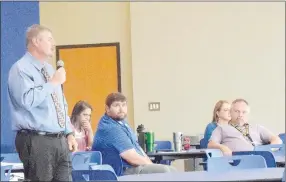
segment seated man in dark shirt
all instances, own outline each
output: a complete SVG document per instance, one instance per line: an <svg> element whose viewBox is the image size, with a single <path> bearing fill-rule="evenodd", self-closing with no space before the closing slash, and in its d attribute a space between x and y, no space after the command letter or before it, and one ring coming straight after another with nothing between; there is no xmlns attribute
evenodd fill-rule
<svg viewBox="0 0 286 182"><path fill-rule="evenodd" d="M152 162L142 149L138 143L137 137L136 135L129 126L126 120L127 112L127 99L123 94L119 93L112 93L107 96L105 106L106 104L106 112L103 116L99 122L97 130L94 138L94 142L92 150L100 151L105 154L108 150L108 155L103 155L103 161L112 155L117 155L121 157L123 162L124 175L133 174L162 173L176 171L176 169L170 166L158 164L153 164Z"/></svg>

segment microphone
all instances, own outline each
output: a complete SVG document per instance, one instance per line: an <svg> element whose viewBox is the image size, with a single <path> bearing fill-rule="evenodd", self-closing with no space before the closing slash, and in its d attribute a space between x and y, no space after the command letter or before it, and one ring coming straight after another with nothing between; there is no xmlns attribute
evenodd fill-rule
<svg viewBox="0 0 286 182"><path fill-rule="evenodd" d="M62 60L58 60L56 64L57 68L57 70L62 67L64 67L64 62ZM63 92L63 84L61 84L62 90Z"/></svg>
<svg viewBox="0 0 286 182"><path fill-rule="evenodd" d="M62 67L64 67L64 62L62 60L58 60L57 63L57 69L58 69Z"/></svg>
<svg viewBox="0 0 286 182"><path fill-rule="evenodd" d="M62 94L62 98L63 106L64 114L65 128L65 132L67 129L67 124L68 124L70 123L67 123L66 118L67 111L66 110L65 101L65 97L63 91L64 91L63 88L63 84L61 84ZM57 70L62 67L64 67L64 62L62 60L58 60L56 66L57 66ZM68 169L69 167L69 162L68 164Z"/></svg>

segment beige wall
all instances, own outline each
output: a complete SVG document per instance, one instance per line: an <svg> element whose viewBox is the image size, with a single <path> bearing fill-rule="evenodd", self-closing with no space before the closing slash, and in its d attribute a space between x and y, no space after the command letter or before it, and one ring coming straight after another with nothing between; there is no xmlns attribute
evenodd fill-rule
<svg viewBox="0 0 286 182"><path fill-rule="evenodd" d="M40 2L40 23L47 26L52 29L57 45L89 44L102 43L120 42L121 56L121 65L122 91L128 96L129 102L129 120L133 121L133 102L132 83L131 60L130 35L129 7L129 3L102 3L98 2L94 3L88 2ZM55 59L51 61L55 65ZM69 106L70 110L74 106Z"/></svg>
<svg viewBox="0 0 286 182"><path fill-rule="evenodd" d="M284 3L248 3L223 2L215 3L203 2L199 3L193 2L178 2L160 3L130 3L131 31L132 63L135 125L142 123L147 127L155 131L157 138L171 139L171 132L178 131L192 135L203 133L206 125L211 121L214 104L220 99L232 100L239 97L247 99L251 105L251 122L262 124L276 133L284 132L285 124L285 8ZM147 106L150 101L161 101L161 112L149 112Z"/></svg>
<svg viewBox="0 0 286 182"><path fill-rule="evenodd" d="M187 134L198 134L203 132L207 123L210 122L212 112L215 102L220 99L232 100L238 97L242 97L248 100L251 105L252 118L251 122L263 124L275 132L283 132L285 127L285 86L284 82L285 66L285 12L283 3L223 3L197 3L193 2L185 3L174 2L162 3L129 3L113 3L41 2L40 7L41 23L51 28L59 45L111 42L121 42L122 84L123 91L129 98L129 120L133 118L133 102L135 125L142 124L156 132L157 139L171 139L171 131L181 131ZM161 101L161 112L149 112L147 103L151 101Z"/></svg>

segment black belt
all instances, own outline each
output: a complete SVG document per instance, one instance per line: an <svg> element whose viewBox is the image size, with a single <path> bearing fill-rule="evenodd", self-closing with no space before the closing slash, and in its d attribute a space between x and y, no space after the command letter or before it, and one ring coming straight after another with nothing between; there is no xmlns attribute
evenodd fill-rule
<svg viewBox="0 0 286 182"><path fill-rule="evenodd" d="M63 131L59 132L47 132L41 131L31 130L21 129L23 130L19 130L18 133L22 133L36 135L46 136L53 137L61 138L61 137L65 136L65 133Z"/></svg>

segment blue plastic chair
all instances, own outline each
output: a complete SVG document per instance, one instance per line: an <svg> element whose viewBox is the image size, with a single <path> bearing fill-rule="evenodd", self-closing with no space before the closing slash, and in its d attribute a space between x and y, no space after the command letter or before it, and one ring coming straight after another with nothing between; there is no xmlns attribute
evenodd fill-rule
<svg viewBox="0 0 286 182"><path fill-rule="evenodd" d="M107 149L101 152L102 154L102 164L106 164L111 166L114 170L115 174L118 176L122 176L124 172L123 169L123 161L119 154L115 151L111 149Z"/></svg>
<svg viewBox="0 0 286 182"><path fill-rule="evenodd" d="M206 155L208 159L210 158L219 157L223 157L223 154L221 150L217 149L207 149L205 150L206 154Z"/></svg>
<svg viewBox="0 0 286 182"><path fill-rule="evenodd" d="M285 145L285 136L286 138L285 133L280 133L282 134L279 134L280 139L282 140Z"/></svg>
<svg viewBox="0 0 286 182"><path fill-rule="evenodd" d="M223 157L223 152L222 154L221 150L217 149L205 149L206 155L207 156L203 158L203 162L199 164L203 165L203 168L206 172L207 170L207 162L208 158L215 157Z"/></svg>
<svg viewBox="0 0 286 182"><path fill-rule="evenodd" d="M75 170L88 170L90 165L101 165L102 163L102 157L101 152L97 151L87 151L83 152L76 152L72 154L72 169Z"/></svg>
<svg viewBox="0 0 286 182"><path fill-rule="evenodd" d="M4 153L2 154L7 153L16 153L17 152L15 148L16 147L11 146L13 145L1 144L1 154Z"/></svg>
<svg viewBox="0 0 286 182"><path fill-rule="evenodd" d="M206 139L202 138L200 141L200 148L203 149L207 148L208 142Z"/></svg>
<svg viewBox="0 0 286 182"><path fill-rule="evenodd" d="M255 146L254 150L257 151L267 151L271 152L274 156L285 156L285 144L271 144L267 145L261 145Z"/></svg>
<svg viewBox="0 0 286 182"><path fill-rule="evenodd" d="M257 155L243 155L239 156L219 157L212 157L208 159L207 163L208 171L211 172L225 172L231 170L249 169L254 168L266 168L267 166L265 159L261 156Z"/></svg>
<svg viewBox="0 0 286 182"><path fill-rule="evenodd" d="M208 141L204 138L203 137L200 141L200 149L206 149L208 144ZM203 163L201 163L203 166L203 168L206 172L207 168L206 161L207 161L207 157L204 157L203 159Z"/></svg>
<svg viewBox="0 0 286 182"><path fill-rule="evenodd" d="M1 166L1 181L10 181L10 174L12 169L12 165L7 165L5 166Z"/></svg>
<svg viewBox="0 0 286 182"><path fill-rule="evenodd" d="M285 170L284 170L282 178L282 182L285 182Z"/></svg>
<svg viewBox="0 0 286 182"><path fill-rule="evenodd" d="M172 150L172 143L169 141L156 141L154 142L155 146L155 150L159 151L162 150Z"/></svg>
<svg viewBox="0 0 286 182"><path fill-rule="evenodd" d="M233 152L233 155L259 155L263 157L264 157L265 160L268 168L275 167L277 167L275 160L275 159L272 153L268 151L239 151L237 152Z"/></svg>
<svg viewBox="0 0 286 182"><path fill-rule="evenodd" d="M155 148L153 148L157 151L163 151L167 152L170 151L170 152L175 150L172 150L172 143L169 141L155 141L154 144L155 144ZM169 165L171 165L171 162L174 160L161 160L160 164Z"/></svg>
<svg viewBox="0 0 286 182"><path fill-rule="evenodd" d="M21 161L19 157L19 154L17 153L1 153L1 159L3 156L3 162L17 163L21 163Z"/></svg>
<svg viewBox="0 0 286 182"><path fill-rule="evenodd" d="M93 166L88 170L73 170L72 173L72 177L73 181L112 181L118 181L118 179L112 167L108 165L95 165L97 166Z"/></svg>

